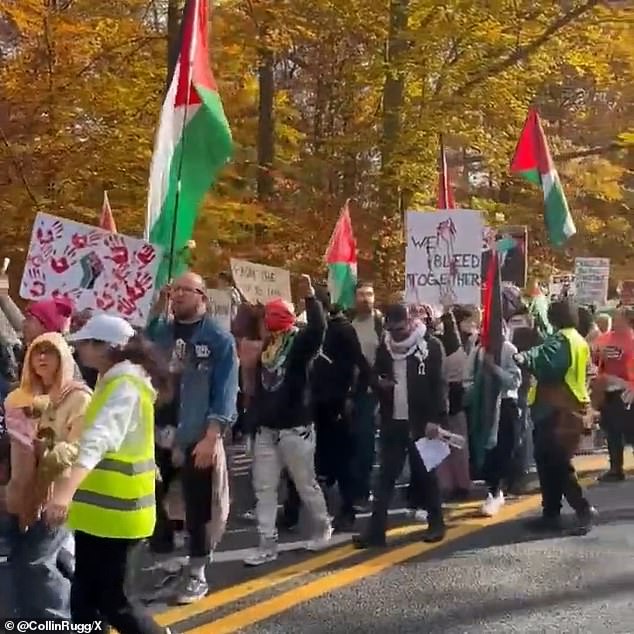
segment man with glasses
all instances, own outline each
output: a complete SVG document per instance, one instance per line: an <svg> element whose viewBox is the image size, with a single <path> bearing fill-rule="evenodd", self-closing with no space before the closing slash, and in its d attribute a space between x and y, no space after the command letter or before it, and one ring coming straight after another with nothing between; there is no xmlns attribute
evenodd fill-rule
<svg viewBox="0 0 634 634"><path fill-rule="evenodd" d="M162 484L159 490L157 527L152 542L153 549L165 551L173 547L173 532L160 499L166 492L177 465L182 464L182 481L187 531L189 536L189 566L185 586L177 598L180 604L192 603L204 597L208 590L205 569L211 558L211 547L205 527L211 518L212 470L216 453L216 445L226 428L234 422L237 416L236 406L238 389L238 362L234 340L230 333L222 329L207 313L207 295L204 281L199 275L189 272L175 279L171 286L163 290L153 314L158 315L149 323L148 334L167 353L174 380L174 397L170 403L164 404L156 412L157 436L157 460L161 473Z"/></svg>

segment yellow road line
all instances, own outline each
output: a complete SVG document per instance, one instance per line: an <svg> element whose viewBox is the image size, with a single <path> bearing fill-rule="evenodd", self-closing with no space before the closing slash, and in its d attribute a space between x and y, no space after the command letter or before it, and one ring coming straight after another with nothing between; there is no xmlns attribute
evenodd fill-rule
<svg viewBox="0 0 634 634"><path fill-rule="evenodd" d="M199 627L187 630L187 634L230 634L286 611L300 604L351 584L360 580L377 574L395 565L411 559L489 526L501 523L522 514L539 503L540 496L535 495L505 507L496 518L468 520L463 524L449 530L445 540L437 544L415 543L400 547L343 570L329 574L319 579L256 604Z"/></svg>
<svg viewBox="0 0 634 634"><path fill-rule="evenodd" d="M307 559L256 578L223 589L208 595L202 600L190 605L176 607L155 615L156 622L163 626L169 626L237 601L251 595L296 579L300 577L348 558L360 553L350 544L329 551L321 555ZM451 522L470 514L481 506L481 501L470 501L451 506L448 510L447 519ZM583 456L579 461L579 467L585 471L598 469L605 465L605 456ZM494 521L484 519L481 527L502 521L505 513L528 501L532 501L528 508L533 508L535 499L539 501L539 495L511 502ZM388 537L404 536L423 529L421 524L398 527L387 532ZM454 529L449 532L450 539L458 538ZM525 511L519 510L519 514Z"/></svg>
<svg viewBox="0 0 634 634"><path fill-rule="evenodd" d="M155 618L159 625L168 626L241 599L253 594L292 580L296 578L345 559L359 553L350 543L322 554L261 576L218 591L208 595L203 599L193 604L174 608L158 614ZM389 537L402 536L425 529L422 524L398 527L388 532Z"/></svg>

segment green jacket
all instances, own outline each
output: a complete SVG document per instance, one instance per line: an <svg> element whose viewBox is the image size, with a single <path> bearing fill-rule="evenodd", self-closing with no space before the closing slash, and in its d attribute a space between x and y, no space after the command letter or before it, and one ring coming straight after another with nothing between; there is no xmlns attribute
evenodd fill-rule
<svg viewBox="0 0 634 634"><path fill-rule="evenodd" d="M563 334L556 332L548 337L542 345L532 348L523 354L524 360L523 367L535 377L538 383L553 384L563 383L567 372L572 362L572 357L569 343ZM531 408L531 416L534 424L546 418L552 413L552 407L539 400L539 395Z"/></svg>

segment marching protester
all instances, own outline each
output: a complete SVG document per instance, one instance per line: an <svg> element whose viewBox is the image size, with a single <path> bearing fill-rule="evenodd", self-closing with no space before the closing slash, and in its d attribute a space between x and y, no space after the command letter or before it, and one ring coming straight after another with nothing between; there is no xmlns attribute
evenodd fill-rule
<svg viewBox="0 0 634 634"><path fill-rule="evenodd" d="M381 412L380 461L380 472L369 526L364 533L355 537L355 545L362 549L379 546L385 546L388 510L397 479L408 455L412 456L412 479L416 479L427 513L428 527L422 539L427 542L441 541L446 534L439 487L436 472L427 470L414 444L415 440L423 437L436 438L439 433L439 426L446 424L448 410L446 386L443 375L443 346L435 337L425 338L426 328L422 322L411 319L405 304L396 304L388 307L385 320L386 336L378 350L374 371Z"/></svg>
<svg viewBox="0 0 634 634"><path fill-rule="evenodd" d="M316 433L316 469L319 480L325 491L337 483L341 500L341 507L334 520L334 529L339 532L351 530L355 520L355 485L353 469L353 458L357 449L350 419L350 405L356 392L366 393L369 385L370 367L363 353L355 330L349 319L337 305L331 305L329 293L324 293L324 307L328 309L327 327L322 347L312 366L310 386Z"/></svg>
<svg viewBox="0 0 634 634"><path fill-rule="evenodd" d="M256 514L260 539L258 548L244 560L247 565L258 566L277 559L277 537L276 524L279 482L282 469L287 469L303 505L311 515L313 522L313 537L307 544L308 550L320 550L330 542L332 530L324 496L316 478L314 459L315 451L315 433L311 419L307 396L309 367L322 343L326 326L325 313L317 298L309 276L303 275L300 280L298 295L306 300L307 325L299 330L293 308L281 299L272 300L265 305L264 321L268 336L260 361L255 395L250 410L250 424L255 433L253 453L253 479L257 502Z"/></svg>
<svg viewBox="0 0 634 634"><path fill-rule="evenodd" d="M516 347L505 337L502 343L500 363L496 364L492 355L479 345L475 346L468 359L465 383L466 393L475 389L477 368L487 366L500 384L500 393L494 412L495 419L491 426L483 462L482 471L488 490L486 499L481 509L483 515L491 517L496 515L505 503L504 493L501 486L503 479L507 481L511 473L511 463L519 428L518 391L522 381L521 371L512 357L517 353ZM505 333L508 334L508 329L504 328Z"/></svg>
<svg viewBox="0 0 634 634"><path fill-rule="evenodd" d="M594 353L598 374L592 384L592 395L594 404L601 412L600 422L606 436L610 463L610 469L599 478L603 482L617 482L625 479L623 464L624 445L634 443L634 417L629 407L623 400L625 390L631 390L634 385L634 310L622 308L615 313L611 331L602 333L594 342Z"/></svg>
<svg viewBox="0 0 634 634"><path fill-rule="evenodd" d="M370 498L371 486L371 478L375 454L376 413L377 401L374 393L368 386L367 390L357 390L354 398L353 421L352 431L354 439L355 448L354 463L353 469L357 483L357 497L360 504L365 505ZM366 281L362 281L357 284L355 298L356 302L352 324L356 332L364 356L369 366L374 367L377 351L382 340L384 323L383 316L375 306L375 294L373 284Z"/></svg>
<svg viewBox="0 0 634 634"><path fill-rule="evenodd" d="M77 458L69 471L56 481L52 496L46 507L45 520L52 527L66 523L75 532L76 562L71 591L71 616L74 623L93 623L102 620L122 634L155 634L163 631L146 611L132 602L124 588L128 563L132 549L138 542L152 535L156 517L154 443L154 401L167 398L171 379L157 351L122 318L99 314L90 320L70 338L77 344L82 363L99 371L100 379L85 414Z"/></svg>
<svg viewBox="0 0 634 634"><path fill-rule="evenodd" d="M465 409L465 401L464 378L467 372L467 364L468 358L462 343L454 311L450 309L446 309L441 317L442 329L438 336L443 344L446 357L445 362L445 375L448 385L448 415L447 430L468 439L468 427ZM436 469L442 493L446 499L464 499L468 497L472 486L469 467L469 448L467 442L463 448L451 447L451 453Z"/></svg>
<svg viewBox="0 0 634 634"><path fill-rule="evenodd" d="M62 548L69 547L70 533L63 527L48 528L41 518L41 512L51 496L55 496L61 484L52 484L57 477L75 462L77 455L77 443L82 432L84 415L90 399L90 391L85 384L74 380L74 364L71 350L59 333L46 333L35 338L27 348L19 387L8 394L5 403L8 432L11 438L11 477L7 492L7 509L11 517L10 548L10 563L15 592L15 605L18 618L43 618L70 619L70 570L63 570L60 565Z"/></svg>
<svg viewBox="0 0 634 634"><path fill-rule="evenodd" d="M535 429L534 433L535 457L542 496L542 516L530 524L536 530L561 530L561 501L563 496L576 513L579 532L590 530L596 512L585 497L572 463L572 457L579 441L590 401L587 386L587 369L590 358L589 346L576 328L578 324L578 309L571 300L564 299L553 302L548 309L548 321L556 331L539 346L515 355L516 364L530 372L537 380L536 396L530 411Z"/></svg>
<svg viewBox="0 0 634 634"><path fill-rule="evenodd" d="M173 378L174 390L172 399L157 410L157 425L160 429L157 441L157 460L161 476L158 500L158 521L152 543L172 546L173 531L163 507L163 498L179 467L185 508L185 525L188 536L189 562L183 587L176 599L181 604L193 603L207 594L206 568L212 558L212 546L206 526L211 520L212 478L216 453L226 428L234 423L237 417L238 377L238 361L234 339L229 332L225 331L208 315L206 287L201 276L190 272L175 279L169 289L163 289L162 301L155 308L156 317L148 326L147 335L166 353ZM165 313L168 300L170 313Z"/></svg>

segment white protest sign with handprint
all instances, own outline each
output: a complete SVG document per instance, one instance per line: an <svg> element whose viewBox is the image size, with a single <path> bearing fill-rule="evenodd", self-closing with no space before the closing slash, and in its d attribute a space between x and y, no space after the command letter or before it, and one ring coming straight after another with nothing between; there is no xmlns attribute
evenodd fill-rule
<svg viewBox="0 0 634 634"><path fill-rule="evenodd" d="M161 257L157 248L144 241L43 213L38 213L33 226L32 235L20 289L20 296L31 301L54 297L66 297L72 300L79 311L88 308L118 314L135 325L144 325L150 310L156 274Z"/></svg>

